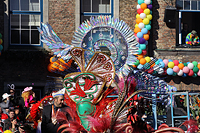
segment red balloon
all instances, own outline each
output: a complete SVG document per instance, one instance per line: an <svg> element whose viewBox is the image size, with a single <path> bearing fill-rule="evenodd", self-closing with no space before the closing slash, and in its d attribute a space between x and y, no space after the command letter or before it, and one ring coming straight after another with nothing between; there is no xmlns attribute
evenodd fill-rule
<svg viewBox="0 0 200 133"><path fill-rule="evenodd" d="M173 61L175 66L178 66L179 62L178 60L175 60Z"/></svg>
<svg viewBox="0 0 200 133"><path fill-rule="evenodd" d="M194 73L193 70L190 69L188 75L189 76L193 76Z"/></svg>
<svg viewBox="0 0 200 133"><path fill-rule="evenodd" d="M146 50L142 50L142 55L146 55L147 53L147 51Z"/></svg>
<svg viewBox="0 0 200 133"><path fill-rule="evenodd" d="M143 9L139 8L137 11L138 15L139 14L143 13Z"/></svg>

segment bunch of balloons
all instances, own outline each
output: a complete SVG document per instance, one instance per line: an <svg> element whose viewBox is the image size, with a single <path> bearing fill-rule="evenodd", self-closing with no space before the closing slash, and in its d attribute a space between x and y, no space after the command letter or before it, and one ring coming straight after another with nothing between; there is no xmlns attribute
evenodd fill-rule
<svg viewBox="0 0 200 133"><path fill-rule="evenodd" d="M0 54L1 56L1 52L3 49L2 42L3 44L2 35L0 32Z"/></svg>
<svg viewBox="0 0 200 133"><path fill-rule="evenodd" d="M150 32L149 30L151 29L152 11L151 12L152 8L152 1L150 0L138 0L137 11L136 19L136 23L134 31L136 38L139 43L139 46L138 55L146 55L147 53L146 49L146 45L148 45L149 36Z"/></svg>

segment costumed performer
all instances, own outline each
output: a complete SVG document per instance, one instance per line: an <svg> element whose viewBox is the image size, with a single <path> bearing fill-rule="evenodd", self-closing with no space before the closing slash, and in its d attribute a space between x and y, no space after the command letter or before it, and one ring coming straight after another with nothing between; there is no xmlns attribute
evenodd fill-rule
<svg viewBox="0 0 200 133"><path fill-rule="evenodd" d="M65 111L70 108L70 107L63 104L64 100L65 88L64 88L59 91L55 93L52 93L53 99L53 103L52 105L48 105L43 108L42 120L41 129L42 133L56 133L58 128L64 123L59 122L57 118L59 117L57 117L60 112L64 112L67 114L65 115L68 120L71 120L71 116ZM59 132L61 132L60 130Z"/></svg>
<svg viewBox="0 0 200 133"><path fill-rule="evenodd" d="M186 37L186 45L192 46L196 45L199 45L200 44L199 39L199 38L196 31L195 30L191 30L193 31L189 33Z"/></svg>
<svg viewBox="0 0 200 133"><path fill-rule="evenodd" d="M25 105L25 107L29 108L29 102L33 100L35 97L35 93L32 91L33 87L28 87L24 88L24 91L23 91L21 96L23 97Z"/></svg>

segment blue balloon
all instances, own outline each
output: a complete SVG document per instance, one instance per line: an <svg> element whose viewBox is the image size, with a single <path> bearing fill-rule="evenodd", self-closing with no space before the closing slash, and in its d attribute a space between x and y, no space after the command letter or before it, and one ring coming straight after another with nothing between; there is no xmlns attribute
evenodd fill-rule
<svg viewBox="0 0 200 133"><path fill-rule="evenodd" d="M142 38L143 36L142 32L138 32L137 35L138 38Z"/></svg>
<svg viewBox="0 0 200 133"><path fill-rule="evenodd" d="M145 50L146 49L146 45L144 44L140 44L140 49Z"/></svg>
<svg viewBox="0 0 200 133"><path fill-rule="evenodd" d="M139 56L142 52L142 49L139 48L138 51Z"/></svg>
<svg viewBox="0 0 200 133"><path fill-rule="evenodd" d="M147 34L148 32L149 31L145 28L144 28L140 31L144 34Z"/></svg>
<svg viewBox="0 0 200 133"><path fill-rule="evenodd" d="M182 77L187 77L187 74L185 73L183 73Z"/></svg>
<svg viewBox="0 0 200 133"><path fill-rule="evenodd" d="M159 62L164 61L162 59L158 59Z"/></svg>
<svg viewBox="0 0 200 133"><path fill-rule="evenodd" d="M173 62L173 60L169 59L168 60L169 62Z"/></svg>
<svg viewBox="0 0 200 133"><path fill-rule="evenodd" d="M145 0L138 0L138 4L140 5L145 2L143 1Z"/></svg>
<svg viewBox="0 0 200 133"><path fill-rule="evenodd" d="M168 76L169 75L173 75L173 69L172 68L168 68L167 71Z"/></svg>
<svg viewBox="0 0 200 133"><path fill-rule="evenodd" d="M188 65L190 62L187 62Z"/></svg>
<svg viewBox="0 0 200 133"><path fill-rule="evenodd" d="M162 61L159 62L159 67L162 68L166 67L165 66L165 63Z"/></svg>
<svg viewBox="0 0 200 133"><path fill-rule="evenodd" d="M148 45L148 41L145 41L145 45Z"/></svg>

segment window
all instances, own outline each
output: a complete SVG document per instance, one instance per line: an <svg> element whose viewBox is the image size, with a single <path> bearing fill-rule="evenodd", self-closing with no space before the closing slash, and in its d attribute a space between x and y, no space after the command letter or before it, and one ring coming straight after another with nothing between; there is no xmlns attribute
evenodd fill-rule
<svg viewBox="0 0 200 133"><path fill-rule="evenodd" d="M81 23L85 21L87 19L89 20L91 16L104 15L111 15L112 18L113 16L113 0L81 0Z"/></svg>
<svg viewBox="0 0 200 133"><path fill-rule="evenodd" d="M23 45L34 46L41 46L39 33L37 29L37 27L39 27L41 22L43 21L42 17L43 7L41 3L44 1L42 0L10 0L10 45L20 45L25 46Z"/></svg>
<svg viewBox="0 0 200 133"><path fill-rule="evenodd" d="M185 40L188 33L189 33L193 30L197 31L198 36L200 36L200 25L198 23L200 20L200 18L198 17L200 14L200 0L177 0L176 3L177 1L176 6L178 10L179 8L179 29L178 46L186 46L185 44ZM200 44L198 45L192 47L199 47L200 45Z"/></svg>

